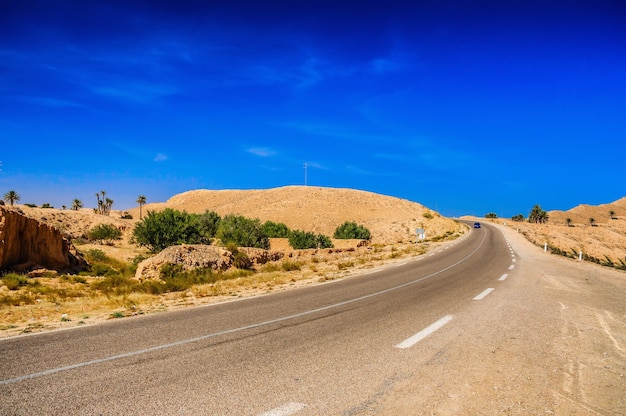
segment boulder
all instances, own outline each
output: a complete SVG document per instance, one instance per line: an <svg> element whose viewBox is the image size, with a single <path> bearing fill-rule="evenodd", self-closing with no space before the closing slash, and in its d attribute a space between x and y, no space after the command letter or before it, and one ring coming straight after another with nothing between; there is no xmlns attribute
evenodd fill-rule
<svg viewBox="0 0 626 416"><path fill-rule="evenodd" d="M160 280L160 272L162 265L169 264L181 265L184 270L190 270L198 268L210 268L214 270L221 271L226 270L231 267L233 260L231 252L223 248L214 246L197 244L186 244L166 248L158 254L139 263L135 276L135 279L142 281L150 279L155 280Z"/></svg>

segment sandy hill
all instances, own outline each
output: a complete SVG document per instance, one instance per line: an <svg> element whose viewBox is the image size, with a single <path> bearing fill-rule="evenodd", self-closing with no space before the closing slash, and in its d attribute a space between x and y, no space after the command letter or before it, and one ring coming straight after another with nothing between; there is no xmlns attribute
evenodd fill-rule
<svg viewBox="0 0 626 416"><path fill-rule="evenodd" d="M615 221L611 217L610 213L613 212L615 217L626 217L626 196L609 204L603 204L596 206L582 204L567 211L561 211L557 210L549 212L549 222L556 224L566 224L567 218L571 219L572 224L589 224L590 217L594 219L596 224L604 224Z"/></svg>
<svg viewBox="0 0 626 416"><path fill-rule="evenodd" d="M620 267L626 263L626 196L614 202L595 206L583 204L566 211L548 211L549 219L546 224L533 224L526 222L514 222L504 219L497 219L501 223L506 223L513 228L526 235L529 240L543 247L546 243L571 257L577 258L580 252L595 259L601 263L607 264L612 263ZM594 219L593 227L590 218ZM567 223L568 217L572 222Z"/></svg>
<svg viewBox="0 0 626 416"><path fill-rule="evenodd" d="M372 243L386 243L407 242L415 238L415 228L425 228L428 238L457 230L459 226L455 221L444 217L418 203L394 197L359 190L301 186L289 186L277 188L260 190L193 190L176 195L163 203L146 204L143 208L144 212L169 208L195 213L201 213L207 210L216 212L222 216L233 214L259 219L264 222L269 220L286 224L289 228L320 233L331 236L338 225L346 221L354 221L365 226L372 232ZM139 217L139 209L129 210L135 219Z"/></svg>

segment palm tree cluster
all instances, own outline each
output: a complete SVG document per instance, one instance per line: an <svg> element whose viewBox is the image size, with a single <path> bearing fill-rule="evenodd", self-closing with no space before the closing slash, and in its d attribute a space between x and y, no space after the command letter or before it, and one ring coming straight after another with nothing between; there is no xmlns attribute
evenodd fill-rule
<svg viewBox="0 0 626 416"><path fill-rule="evenodd" d="M100 193L96 193L97 201L97 208L94 209L95 212L102 215L109 215L114 201L107 197L105 200L106 191L100 191Z"/></svg>

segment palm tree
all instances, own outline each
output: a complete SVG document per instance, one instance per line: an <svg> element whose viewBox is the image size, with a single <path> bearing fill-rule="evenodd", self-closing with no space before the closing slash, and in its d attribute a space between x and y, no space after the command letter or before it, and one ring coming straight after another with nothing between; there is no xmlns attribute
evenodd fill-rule
<svg viewBox="0 0 626 416"><path fill-rule="evenodd" d="M14 202L16 202L20 200L20 196L13 190L11 190L4 194L4 200L9 202L12 207L14 204Z"/></svg>
<svg viewBox="0 0 626 416"><path fill-rule="evenodd" d="M547 222L549 217L548 213L544 210L541 209L540 205L536 204L533 208L530 213L528 219L529 222L534 223L545 223Z"/></svg>
<svg viewBox="0 0 626 416"><path fill-rule="evenodd" d="M146 198L144 195L140 195L137 200L136 202L139 204L140 212L140 221L142 218L142 207L145 203L146 204L147 199Z"/></svg>
<svg viewBox="0 0 626 416"><path fill-rule="evenodd" d="M81 200L79 199L74 199L72 203L72 210L78 211L79 209L83 207L83 204Z"/></svg>

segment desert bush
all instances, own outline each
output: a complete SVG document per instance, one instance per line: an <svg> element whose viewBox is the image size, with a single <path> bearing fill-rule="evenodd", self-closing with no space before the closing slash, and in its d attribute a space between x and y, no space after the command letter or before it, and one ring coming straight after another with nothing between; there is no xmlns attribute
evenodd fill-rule
<svg viewBox="0 0 626 416"><path fill-rule="evenodd" d="M125 211L124 211L120 218L123 219L133 219L132 215L129 213Z"/></svg>
<svg viewBox="0 0 626 416"><path fill-rule="evenodd" d="M145 217L139 222L138 222L133 230L132 238L132 242L146 247L153 252L158 252L172 245L187 244L209 244L214 236L219 221L219 217L216 213L207 211L203 214L190 214L169 208L159 212L149 211Z"/></svg>
<svg viewBox="0 0 626 416"><path fill-rule="evenodd" d="M497 214L496 214L492 212L485 214L485 218L494 219L498 218L497 217Z"/></svg>
<svg viewBox="0 0 626 416"><path fill-rule="evenodd" d="M277 223L270 221L266 221L262 226L263 230L268 238L288 238L290 233L290 229L286 225L282 223Z"/></svg>
<svg viewBox="0 0 626 416"><path fill-rule="evenodd" d="M369 230L365 227L361 225L357 225L356 222L345 222L336 228L333 237L337 239L356 239L371 240L371 234Z"/></svg>
<svg viewBox="0 0 626 416"><path fill-rule="evenodd" d="M112 244L113 240L117 240L121 239L122 232L114 226L106 224L100 224L95 227L89 231L87 235L89 240L93 241L97 241L101 243Z"/></svg>
<svg viewBox="0 0 626 416"><path fill-rule="evenodd" d="M133 280L129 277L116 274L112 274L92 283L90 288L101 292L107 296L114 295L118 296L131 294L138 283Z"/></svg>
<svg viewBox="0 0 626 416"><path fill-rule="evenodd" d="M284 261L281 266L282 270L287 272L292 271L297 271L301 270L301 264L300 262Z"/></svg>
<svg viewBox="0 0 626 416"><path fill-rule="evenodd" d="M306 249L317 248L318 240L317 242L317 237L314 233L296 230L293 230L289 236L289 245L294 249Z"/></svg>
<svg viewBox="0 0 626 416"><path fill-rule="evenodd" d="M84 253L84 255L85 259L90 263L100 261L105 261L109 260L108 256L101 250L97 249L91 249Z"/></svg>
<svg viewBox="0 0 626 416"><path fill-rule="evenodd" d="M87 270L82 271L79 275L111 276L120 276L129 277L133 275L136 269L136 265L129 264L109 257L102 251L98 249L90 249L83 256L90 266Z"/></svg>
<svg viewBox="0 0 626 416"><path fill-rule="evenodd" d="M36 204L30 203L27 203L25 204L24 205L31 208L36 208L37 206Z"/></svg>
<svg viewBox="0 0 626 416"><path fill-rule="evenodd" d="M525 218L523 214L519 214L511 217L512 221L520 222L524 221Z"/></svg>
<svg viewBox="0 0 626 416"><path fill-rule="evenodd" d="M45 203L43 204L42 204L41 208L48 209L50 209L55 208L49 203Z"/></svg>
<svg viewBox="0 0 626 416"><path fill-rule="evenodd" d="M259 219L250 219L242 216L232 215L228 215L219 222L217 229L216 236L225 244L232 243L239 247L252 247L264 249L270 249L269 239L264 232Z"/></svg>
<svg viewBox="0 0 626 416"><path fill-rule="evenodd" d="M423 213L423 217L429 219L433 219L433 214L429 211L427 211Z"/></svg>
<svg viewBox="0 0 626 416"><path fill-rule="evenodd" d="M330 238L327 236L320 234L318 234L316 238L317 242L317 247L320 248L333 248L334 246Z"/></svg>
<svg viewBox="0 0 626 416"><path fill-rule="evenodd" d="M25 286L29 284L29 280L26 276L14 273L8 273L2 276L2 281L9 290L17 290L21 287Z"/></svg>

